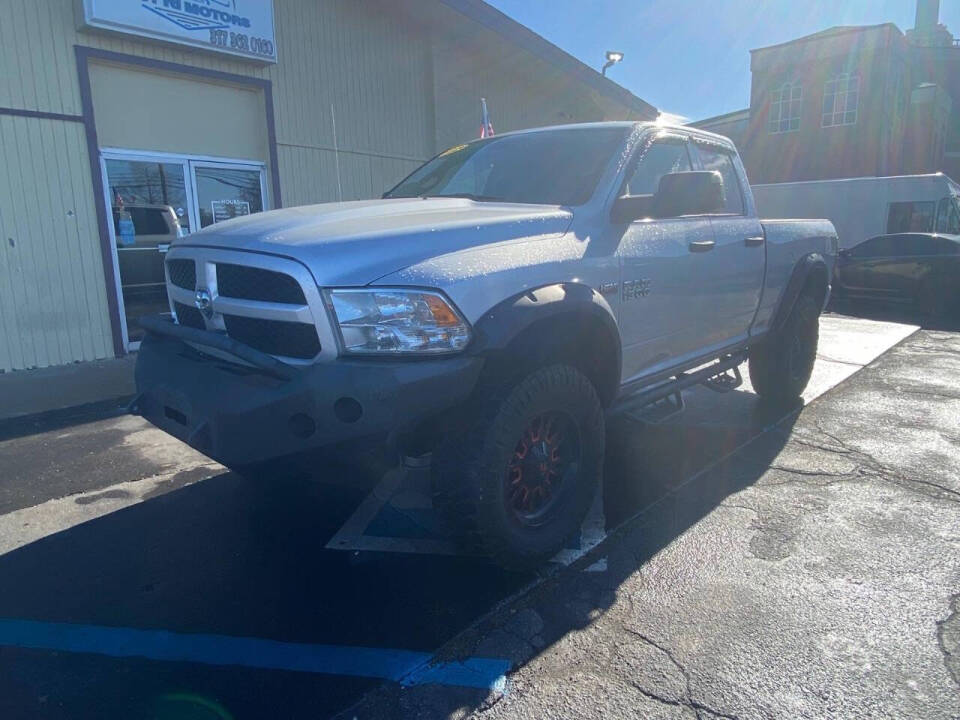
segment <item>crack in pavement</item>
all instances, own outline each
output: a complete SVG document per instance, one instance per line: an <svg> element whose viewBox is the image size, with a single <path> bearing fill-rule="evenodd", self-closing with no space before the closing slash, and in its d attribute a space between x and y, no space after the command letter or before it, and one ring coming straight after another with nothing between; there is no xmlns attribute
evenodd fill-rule
<svg viewBox="0 0 960 720"><path fill-rule="evenodd" d="M960 394L944 392L938 392L904 388L900 386L894 386L894 389L901 394L906 394L955 400L960 400Z"/></svg>
<svg viewBox="0 0 960 720"><path fill-rule="evenodd" d="M856 476L860 466L851 471L843 473L830 471L818 470L810 470L777 465L770 465L769 469L791 474L810 477L827 477L844 478Z"/></svg>
<svg viewBox="0 0 960 720"><path fill-rule="evenodd" d="M646 696L652 699L672 706L687 707L694 712L698 720L704 720L703 712L710 713L713 717L725 720L738 720L737 716L721 712L693 698L691 687L692 680L690 674L669 649L639 631L621 624L622 629L665 655L680 673L684 680L685 688L685 702L664 698L653 692L641 687L635 682L629 683Z"/></svg>
<svg viewBox="0 0 960 720"><path fill-rule="evenodd" d="M960 503L960 491L951 488L929 480L906 477L866 452L853 448L837 436L825 430L817 423L816 430L834 442L840 448L819 444L815 444L797 437L793 438L795 442L810 447L815 447L820 450L857 458L861 463L850 473L845 474L827 473L816 474L837 479L822 485L834 484L857 478L871 478L883 481L909 491L916 492L926 497ZM944 495L923 492L914 485L919 485L937 490ZM811 475L810 471L793 470L800 475ZM789 468L778 468L786 472L791 472ZM771 485L786 483L767 483Z"/></svg>

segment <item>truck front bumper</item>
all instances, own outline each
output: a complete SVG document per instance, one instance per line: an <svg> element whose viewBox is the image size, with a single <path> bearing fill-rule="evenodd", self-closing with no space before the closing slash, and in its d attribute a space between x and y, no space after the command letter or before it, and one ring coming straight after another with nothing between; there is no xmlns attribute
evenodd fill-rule
<svg viewBox="0 0 960 720"><path fill-rule="evenodd" d="M261 367L226 361L194 349L205 333L159 321L144 324L149 330L139 349L135 372L137 395L130 408L161 429L227 466L243 466L355 439L412 429L417 423L463 402L474 388L483 363L482 358L463 356L404 360L346 359L277 371L265 356Z"/></svg>

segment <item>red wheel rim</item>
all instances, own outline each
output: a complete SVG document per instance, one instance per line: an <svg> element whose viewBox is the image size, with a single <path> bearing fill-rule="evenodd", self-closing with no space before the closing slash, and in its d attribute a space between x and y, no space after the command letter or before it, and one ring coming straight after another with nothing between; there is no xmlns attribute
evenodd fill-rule
<svg viewBox="0 0 960 720"><path fill-rule="evenodd" d="M568 415L558 412L550 412L536 416L528 423L515 447L508 464L505 482L504 500L515 519L526 525L538 525L548 520L552 512L573 483L580 461L580 445L578 427Z"/></svg>

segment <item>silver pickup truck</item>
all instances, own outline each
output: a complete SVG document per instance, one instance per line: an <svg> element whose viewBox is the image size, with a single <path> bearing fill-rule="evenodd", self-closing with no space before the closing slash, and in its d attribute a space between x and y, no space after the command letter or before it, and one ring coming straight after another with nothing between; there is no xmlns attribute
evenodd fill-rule
<svg viewBox="0 0 960 720"><path fill-rule="evenodd" d="M697 382L727 390L739 381L738 365L749 360L753 388L767 402L791 402L804 390L815 360L819 314L827 299L838 236L829 221L759 220L741 161L729 140L699 130L646 123L618 122L535 129L450 147L376 200L296 207L225 221L175 242L165 261L172 317L143 318L146 334L137 359L135 412L238 472L259 472L280 458L303 457L321 446L378 436L403 455L433 454L434 501L464 544L508 566L531 566L554 554L582 521L601 477L607 413L671 398Z"/></svg>

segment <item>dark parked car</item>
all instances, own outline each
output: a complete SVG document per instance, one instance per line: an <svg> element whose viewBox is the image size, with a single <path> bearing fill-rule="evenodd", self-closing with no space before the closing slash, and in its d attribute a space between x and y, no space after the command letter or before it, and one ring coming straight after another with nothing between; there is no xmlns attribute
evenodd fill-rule
<svg viewBox="0 0 960 720"><path fill-rule="evenodd" d="M928 233L904 233L873 237L851 248L841 250L835 272L833 291L836 298L879 300L917 304L923 312L937 316L960 313L960 236L951 236Z"/></svg>

